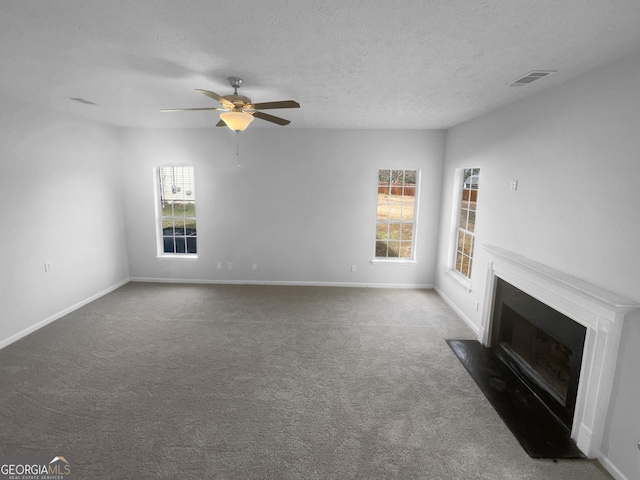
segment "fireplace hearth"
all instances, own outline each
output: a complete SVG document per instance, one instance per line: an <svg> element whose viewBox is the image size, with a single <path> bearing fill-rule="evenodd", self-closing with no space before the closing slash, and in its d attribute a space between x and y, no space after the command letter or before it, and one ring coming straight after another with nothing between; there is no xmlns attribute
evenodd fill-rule
<svg viewBox="0 0 640 480"><path fill-rule="evenodd" d="M574 459L585 458L583 454L571 438L569 430L543 403L539 398L506 363L499 358L494 349L483 346L477 340L447 340L448 344L493 407L529 456L536 458L563 459Z"/></svg>

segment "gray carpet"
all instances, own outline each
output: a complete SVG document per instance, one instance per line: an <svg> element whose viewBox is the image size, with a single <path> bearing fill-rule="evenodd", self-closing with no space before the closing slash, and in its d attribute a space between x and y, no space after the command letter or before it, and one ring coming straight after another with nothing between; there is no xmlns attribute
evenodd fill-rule
<svg viewBox="0 0 640 480"><path fill-rule="evenodd" d="M75 479L533 479L583 480L611 478L597 462L589 460L553 461L531 459L508 430L445 342L447 338L474 338L473 334L433 291L313 287L174 285L131 283L0 351L0 455L64 455L71 465Z"/></svg>

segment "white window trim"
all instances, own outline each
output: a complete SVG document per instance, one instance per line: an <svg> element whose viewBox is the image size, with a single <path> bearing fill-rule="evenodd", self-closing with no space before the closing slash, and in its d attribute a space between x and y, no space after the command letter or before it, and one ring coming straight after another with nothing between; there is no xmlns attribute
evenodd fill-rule
<svg viewBox="0 0 640 480"><path fill-rule="evenodd" d="M156 254L156 258L161 259L166 259L170 260L174 259L181 260L197 260L198 258L198 254L190 254L164 253L164 252L157 255Z"/></svg>
<svg viewBox="0 0 640 480"><path fill-rule="evenodd" d="M463 275L454 268L448 268L444 270L448 274L455 280L463 286L468 292L472 292L471 284L471 280Z"/></svg>
<svg viewBox="0 0 640 480"><path fill-rule="evenodd" d="M418 262L414 259L407 259L392 257L388 259L386 258L376 257L370 261L371 264L376 265L394 265L398 266L415 264Z"/></svg>
<svg viewBox="0 0 640 480"><path fill-rule="evenodd" d="M462 204L462 187L464 172L465 170L477 168L482 169L478 166L466 167L457 168L455 172L452 205L451 213L449 254L445 271L471 293L472 289L471 278L466 277L455 268L456 257L457 253L458 226L460 221L459 217ZM474 231L474 253L475 251L475 233ZM476 210L476 219L477 215L478 210Z"/></svg>
<svg viewBox="0 0 640 480"><path fill-rule="evenodd" d="M171 165L163 165L165 164L154 167L153 172L154 209L155 213L156 245L156 258L161 259L170 259L193 260L198 259L198 253L165 253L164 248L162 230L162 216L160 204L160 188L158 180L161 167ZM173 165L176 166L192 166L192 165ZM195 177L195 167L194 169L194 179Z"/></svg>
<svg viewBox="0 0 640 480"><path fill-rule="evenodd" d="M419 209L421 190L421 168L386 168L382 167L375 170L375 185L378 186L379 170L416 170L416 188L414 217L413 226L414 226L411 250L412 255L411 258L389 257L375 257L376 247L376 238L377 210L378 200L377 187L375 193L374 200L376 207L373 218L373 244L372 249L374 256L370 263L374 265L411 265L417 263L416 246L417 244L418 232Z"/></svg>

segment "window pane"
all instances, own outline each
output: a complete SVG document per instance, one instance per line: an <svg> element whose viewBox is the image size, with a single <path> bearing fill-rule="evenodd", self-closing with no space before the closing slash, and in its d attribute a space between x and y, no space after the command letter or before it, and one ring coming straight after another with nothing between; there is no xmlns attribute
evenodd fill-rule
<svg viewBox="0 0 640 480"><path fill-rule="evenodd" d="M388 243L388 257L399 257L400 245L400 243L396 241L391 241L389 242Z"/></svg>
<svg viewBox="0 0 640 480"><path fill-rule="evenodd" d="M376 244L376 257L387 257L387 242L377 241Z"/></svg>
<svg viewBox="0 0 640 480"><path fill-rule="evenodd" d="M401 242L400 253L400 257L405 258L411 258L411 242L403 242L405 241Z"/></svg>
<svg viewBox="0 0 640 480"><path fill-rule="evenodd" d="M173 215L178 217L183 216L184 216L184 203L174 203L173 206Z"/></svg>
<svg viewBox="0 0 640 480"><path fill-rule="evenodd" d="M464 254L470 256L472 255L473 243L473 236L466 234L464 234L463 250L462 250Z"/></svg>
<svg viewBox="0 0 640 480"><path fill-rule="evenodd" d="M478 168L474 168L472 171L472 176L475 180L475 187L476 189L479 188L480 174L480 169Z"/></svg>
<svg viewBox="0 0 640 480"><path fill-rule="evenodd" d="M389 237L390 239L399 240L400 238L401 224L399 223L390 223L389 226Z"/></svg>
<svg viewBox="0 0 640 480"><path fill-rule="evenodd" d="M478 190L470 190L470 192L468 204L468 208L473 211L476 211L477 207L477 198Z"/></svg>
<svg viewBox="0 0 640 480"><path fill-rule="evenodd" d="M411 196L406 196L402 199L404 200L403 204L402 219L406 221L413 221L415 213L415 197Z"/></svg>
<svg viewBox="0 0 640 480"><path fill-rule="evenodd" d="M175 235L185 236L185 228L184 221L182 221L174 220L174 229Z"/></svg>
<svg viewBox="0 0 640 480"><path fill-rule="evenodd" d="M415 197L415 191L416 191L415 187L411 186L413 187L405 187L404 190L404 195L408 197ZM410 201L410 199L406 199L406 201Z"/></svg>
<svg viewBox="0 0 640 480"><path fill-rule="evenodd" d="M379 170L378 181L378 194L388 194L390 193L389 189L390 185L390 170Z"/></svg>
<svg viewBox="0 0 640 480"><path fill-rule="evenodd" d="M401 239L404 241L409 241L413 240L413 225L402 224L401 229Z"/></svg>
<svg viewBox="0 0 640 480"><path fill-rule="evenodd" d="M389 236L389 232L388 231L389 227L388 224L384 223L377 223L376 228L376 239L379 240L388 240Z"/></svg>
<svg viewBox="0 0 640 480"><path fill-rule="evenodd" d="M175 251L174 238L175 237L172 236L168 237L163 237L163 252L166 253L174 253Z"/></svg>
<svg viewBox="0 0 640 480"><path fill-rule="evenodd" d="M389 220L390 218L390 205L388 204L378 204L377 211L377 220Z"/></svg>
<svg viewBox="0 0 640 480"><path fill-rule="evenodd" d="M467 229L468 221L468 210L464 209L461 209L459 215L459 228L465 229L466 230Z"/></svg>
<svg viewBox="0 0 640 480"><path fill-rule="evenodd" d="M468 217L467 231L474 232L475 228L475 224L476 212L474 211L470 211Z"/></svg>
<svg viewBox="0 0 640 480"><path fill-rule="evenodd" d="M462 267L461 272L464 276L468 277L469 275L469 264L468 257L464 256L462 258Z"/></svg>
<svg viewBox="0 0 640 480"><path fill-rule="evenodd" d="M405 170L405 185L411 186L415 186L416 185L417 175L417 170Z"/></svg>
<svg viewBox="0 0 640 480"><path fill-rule="evenodd" d="M197 253L197 239L194 235L193 237L188 237L186 238L187 246L187 253Z"/></svg>
<svg viewBox="0 0 640 480"><path fill-rule="evenodd" d="M185 204L185 216L188 217L195 217L195 202L190 202Z"/></svg>
<svg viewBox="0 0 640 480"><path fill-rule="evenodd" d="M395 202L390 205L390 220L402 220L402 203L396 202Z"/></svg>
<svg viewBox="0 0 640 480"><path fill-rule="evenodd" d="M390 181L390 170L379 170L379 185L388 186Z"/></svg>
<svg viewBox="0 0 640 480"><path fill-rule="evenodd" d="M472 190L467 188L464 188L462 192L462 204L465 208L469 208L469 202L473 201L472 196Z"/></svg>
<svg viewBox="0 0 640 480"><path fill-rule="evenodd" d="M458 230L457 243L457 251L461 252L463 250L464 238L464 232L460 230Z"/></svg>
<svg viewBox="0 0 640 480"><path fill-rule="evenodd" d="M185 237L175 237L175 253L186 253L186 244Z"/></svg>

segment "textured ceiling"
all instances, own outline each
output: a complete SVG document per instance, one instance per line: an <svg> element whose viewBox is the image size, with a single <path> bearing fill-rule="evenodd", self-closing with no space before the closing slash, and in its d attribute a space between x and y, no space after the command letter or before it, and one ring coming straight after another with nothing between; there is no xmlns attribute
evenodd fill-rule
<svg viewBox="0 0 640 480"><path fill-rule="evenodd" d="M109 0L0 0L0 94L50 109L119 126L144 127L210 127L218 121L216 112L158 113L161 108L218 106L214 101L193 91L197 88L208 89L223 95L233 93L225 78L234 75L245 79L240 92L256 102L295 99L303 106L298 110L274 110L269 112L292 120L290 127L277 127L258 120L249 128L447 128L582 73L640 48L640 1L636 0L383 0L374 1L230 0ZM559 70L556 74L525 87L509 87L505 84L532 70ZM88 105L69 98L79 98L98 104Z"/></svg>

